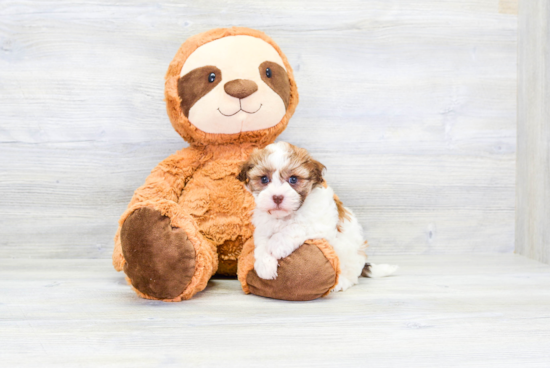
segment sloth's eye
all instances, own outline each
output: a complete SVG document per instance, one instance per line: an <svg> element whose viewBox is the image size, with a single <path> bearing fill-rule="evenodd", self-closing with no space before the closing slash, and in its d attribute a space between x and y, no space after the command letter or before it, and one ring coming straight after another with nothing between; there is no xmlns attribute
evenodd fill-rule
<svg viewBox="0 0 550 368"><path fill-rule="evenodd" d="M217 75L213 72L209 74L208 79L209 83L213 83L215 80L216 76Z"/></svg>
<svg viewBox="0 0 550 368"><path fill-rule="evenodd" d="M262 176L261 179L261 183L264 184L265 184L269 183L269 178L266 176Z"/></svg>
<svg viewBox="0 0 550 368"><path fill-rule="evenodd" d="M288 180L289 183L292 184L296 184L298 180L299 179L295 176L291 176Z"/></svg>
<svg viewBox="0 0 550 368"><path fill-rule="evenodd" d="M272 76L272 72L270 68L266 68L266 76L269 78L273 77Z"/></svg>

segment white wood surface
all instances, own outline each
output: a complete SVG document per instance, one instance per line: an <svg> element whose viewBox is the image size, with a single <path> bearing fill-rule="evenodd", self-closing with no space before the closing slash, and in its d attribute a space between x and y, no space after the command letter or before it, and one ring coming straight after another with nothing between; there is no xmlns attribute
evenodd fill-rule
<svg viewBox="0 0 550 368"><path fill-rule="evenodd" d="M158 162L185 145L169 124L163 100L163 76L179 45L191 35L214 27L240 25L261 29L273 37L285 51L295 71L301 98L297 111L282 139L307 148L328 167L328 180L346 204L355 210L365 227L372 254L419 254L511 252L514 246L514 210L516 91L516 14L501 0L388 0L256 1L72 1L2 0L0 8L0 257L29 258L109 258L117 222L132 194Z"/></svg>
<svg viewBox="0 0 550 368"><path fill-rule="evenodd" d="M550 266L514 254L494 255L372 257L372 261L384 261L398 263L402 269L394 276L381 279L361 279L360 284L346 292L309 302L285 302L243 294L237 280L211 280L207 289L191 300L179 303L166 303L139 299L125 283L123 277L112 270L108 260L0 260L0 366L5 367L239 367L440 367L548 367L550 363Z"/></svg>
<svg viewBox="0 0 550 368"><path fill-rule="evenodd" d="M519 24L518 87L518 137L517 178L516 251L545 263L550 263L550 93L550 3L544 0L534 0L520 2Z"/></svg>

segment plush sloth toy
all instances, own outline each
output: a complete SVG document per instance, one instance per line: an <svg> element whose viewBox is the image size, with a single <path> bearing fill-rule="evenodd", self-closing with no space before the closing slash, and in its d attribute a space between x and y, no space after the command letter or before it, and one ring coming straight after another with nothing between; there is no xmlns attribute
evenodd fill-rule
<svg viewBox="0 0 550 368"><path fill-rule="evenodd" d="M287 59L275 42L263 33L252 29L235 27L224 29L215 29L189 38L180 48L169 66L165 79L165 94L168 114L174 129L191 145L170 156L153 169L143 186L136 190L127 209L120 219L115 241L113 264L117 271L123 270L137 294L143 298L167 301L179 301L191 298L196 293L203 290L212 275L237 275L245 292L284 300L310 300L325 295L336 285L339 271L338 259L332 247L323 239L308 241L288 257L279 261L278 277L274 280L262 280L255 274L251 217L255 200L237 178L241 165L255 148L262 148L271 143L286 127L298 103L298 94L292 71Z"/></svg>

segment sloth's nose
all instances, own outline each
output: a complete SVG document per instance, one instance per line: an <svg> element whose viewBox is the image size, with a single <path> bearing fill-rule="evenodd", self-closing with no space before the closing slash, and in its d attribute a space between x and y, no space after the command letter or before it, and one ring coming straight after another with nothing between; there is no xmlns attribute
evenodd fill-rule
<svg viewBox="0 0 550 368"><path fill-rule="evenodd" d="M237 98L241 99L245 98L249 96L258 90L258 86L254 81L243 79L236 79L225 83L224 88L225 92L231 96Z"/></svg>

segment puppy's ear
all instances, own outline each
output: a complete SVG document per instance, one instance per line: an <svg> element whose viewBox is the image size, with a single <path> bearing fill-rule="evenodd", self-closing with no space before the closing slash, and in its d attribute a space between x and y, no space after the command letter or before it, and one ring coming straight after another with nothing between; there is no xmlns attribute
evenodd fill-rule
<svg viewBox="0 0 550 368"><path fill-rule="evenodd" d="M323 176L324 173L326 169L326 167L318 161L313 159L310 159L308 163L310 167L311 177L312 183L313 181L313 186L317 186L322 185L324 181Z"/></svg>
<svg viewBox="0 0 550 368"><path fill-rule="evenodd" d="M249 171L253 168L253 166L249 161L245 161L241 166L239 174L237 175L237 179L242 182L246 184L247 184L249 180L247 175Z"/></svg>

